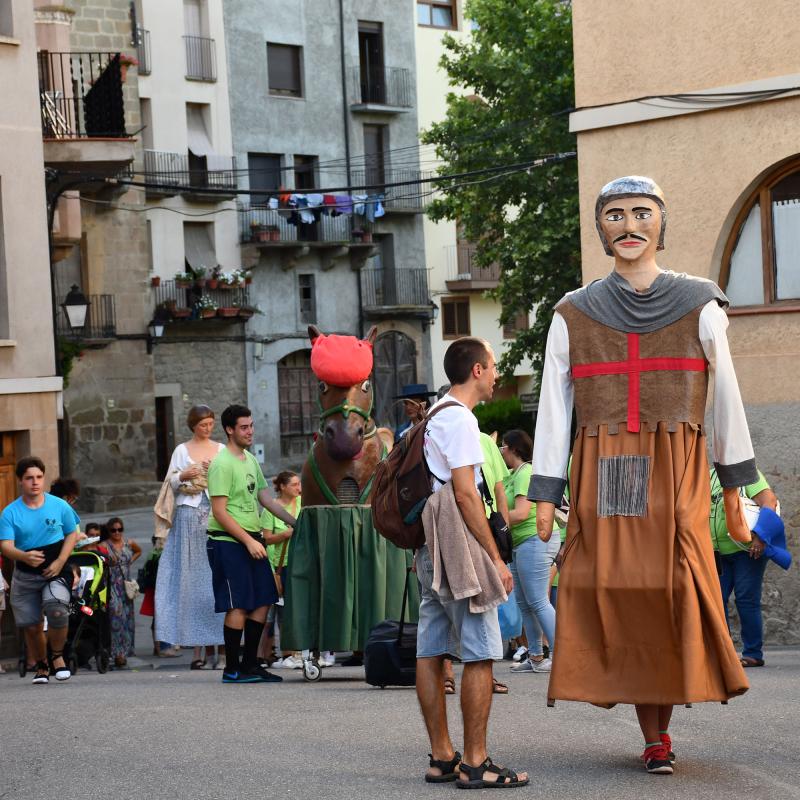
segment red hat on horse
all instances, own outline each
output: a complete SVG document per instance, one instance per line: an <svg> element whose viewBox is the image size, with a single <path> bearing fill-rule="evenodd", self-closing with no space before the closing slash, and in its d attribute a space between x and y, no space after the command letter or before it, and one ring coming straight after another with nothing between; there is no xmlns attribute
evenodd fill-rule
<svg viewBox="0 0 800 800"><path fill-rule="evenodd" d="M329 335L321 334L312 340L311 369L319 380L334 386L347 387L365 380L370 376L373 366L373 350L371 341L360 339L354 336L333 334Z"/></svg>

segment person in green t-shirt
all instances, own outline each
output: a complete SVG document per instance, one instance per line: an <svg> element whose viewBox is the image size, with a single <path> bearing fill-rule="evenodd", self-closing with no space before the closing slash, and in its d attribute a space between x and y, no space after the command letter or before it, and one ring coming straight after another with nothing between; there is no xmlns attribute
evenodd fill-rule
<svg viewBox="0 0 800 800"><path fill-rule="evenodd" d="M714 467L710 469L711 487L711 502L710 525L712 543L721 563L720 581L726 620L728 622L728 602L733 592L740 621L743 650L740 659L743 667L754 667L763 666L763 625L761 609L762 584L767 561L763 555L764 543L754 532L752 542L747 545L737 543L729 537L725 515L721 483ZM743 493L761 506L777 510L777 498L763 475L759 470L759 481L743 488Z"/></svg>
<svg viewBox="0 0 800 800"><path fill-rule="evenodd" d="M509 510L513 544L513 560L510 567L514 580L515 596L522 616L529 649L528 657L510 668L516 672L550 672L552 658L545 658L542 645L542 633L546 636L551 652L555 638L555 610L549 601L550 571L559 543L557 538L545 543L537 536L535 506L527 497L531 476L531 463L533 444L530 436L522 430L511 430L504 435L501 453L511 473L504 483Z"/></svg>
<svg viewBox="0 0 800 800"><path fill-rule="evenodd" d="M227 444L212 461L208 470L208 492L211 499L211 514L208 520L208 538L207 550L211 568L216 612L225 612L224 637L226 652L226 667L221 680L227 683L276 682L283 679L268 672L258 663L257 652L269 606L278 600L278 595L261 530L259 503L291 527L297 522L270 494L260 466L253 455L245 449L252 445L254 429L251 411L241 404L227 407L220 418L228 440ZM240 648L244 630L244 646L240 663Z"/></svg>

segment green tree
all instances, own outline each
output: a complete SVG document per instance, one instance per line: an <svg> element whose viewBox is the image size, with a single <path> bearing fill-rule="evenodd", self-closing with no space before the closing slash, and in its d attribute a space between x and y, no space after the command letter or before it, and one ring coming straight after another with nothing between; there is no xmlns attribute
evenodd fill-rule
<svg viewBox="0 0 800 800"><path fill-rule="evenodd" d="M568 111L574 100L571 5L563 0L469 0L465 15L477 24L469 40L460 42L447 35L442 63L452 84L474 94L447 94L447 117L424 133L422 141L435 145L445 175L532 161L540 156L575 151L577 139L568 131ZM431 218L458 220L460 236L477 244L477 263L482 266L501 265L501 284L490 294L502 304L501 324L512 320L519 312L539 309L528 330L519 333L500 363L505 377L526 357L532 358L536 375L540 377L552 308L564 293L580 286L579 215L576 158L571 158L525 171L454 180L450 189L430 205Z"/></svg>

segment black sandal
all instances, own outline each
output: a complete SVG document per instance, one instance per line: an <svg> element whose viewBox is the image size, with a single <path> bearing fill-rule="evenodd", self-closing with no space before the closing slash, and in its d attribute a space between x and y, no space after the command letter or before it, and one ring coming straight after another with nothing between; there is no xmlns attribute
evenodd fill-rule
<svg viewBox="0 0 800 800"><path fill-rule="evenodd" d="M202 670L206 664L206 660L198 659L191 662L190 667L191 670Z"/></svg>
<svg viewBox="0 0 800 800"><path fill-rule="evenodd" d="M49 671L50 673L49 665L44 661L40 661L35 664L36 671L32 683L35 684L45 684L49 683Z"/></svg>
<svg viewBox="0 0 800 800"><path fill-rule="evenodd" d="M424 780L429 783L438 783L451 782L457 780L458 776L458 767L461 761L461 754L456 751L452 760L437 760L433 759L432 754L429 754L429 764L431 768L438 768L442 774L437 776L426 774Z"/></svg>
<svg viewBox="0 0 800 800"><path fill-rule="evenodd" d="M524 786L529 783L529 777L521 781L513 770L497 767L488 756L483 763L476 767L471 766L462 761L460 767L460 771L469 775L469 780L463 781L459 777L456 781L456 786L461 789L506 788L514 788ZM495 774L499 777L494 781L484 780L483 775L487 772Z"/></svg>

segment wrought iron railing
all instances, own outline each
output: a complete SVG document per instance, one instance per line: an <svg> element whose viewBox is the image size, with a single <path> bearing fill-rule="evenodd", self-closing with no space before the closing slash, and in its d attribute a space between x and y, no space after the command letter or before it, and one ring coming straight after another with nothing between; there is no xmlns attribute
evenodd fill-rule
<svg viewBox="0 0 800 800"><path fill-rule="evenodd" d="M138 70L138 75L149 75L151 71L150 31L140 27L137 30L137 58L139 63Z"/></svg>
<svg viewBox="0 0 800 800"><path fill-rule="evenodd" d="M65 312L62 308L57 315L57 336L72 340L90 340L113 339L116 335L116 323L114 295L106 294L94 294L88 296L89 304L84 327L76 332L70 326Z"/></svg>
<svg viewBox="0 0 800 800"><path fill-rule="evenodd" d="M39 88L43 133L45 138L104 137L113 138L126 138L122 72L120 53L43 52L38 53Z"/></svg>
<svg viewBox="0 0 800 800"><path fill-rule="evenodd" d="M446 248L447 271L447 280L454 281L499 282L501 270L499 264L494 264L487 266L477 264L477 247L473 245L455 245Z"/></svg>
<svg viewBox="0 0 800 800"><path fill-rule="evenodd" d="M203 299L208 297L208 301L218 308L242 308L250 305L250 295L248 286L243 284L230 288L210 288L208 278L185 285L174 280L162 280L158 286L153 286L153 298L158 312L165 311L173 318L200 318Z"/></svg>
<svg viewBox="0 0 800 800"><path fill-rule="evenodd" d="M389 167L368 167L364 170L351 170L351 183L356 193L362 191L358 187L377 187L363 190L366 194L384 194L383 205L387 211L422 211L429 205L434 185L429 180L435 173L416 170L400 170ZM393 183L407 183L402 186L385 186Z"/></svg>
<svg viewBox="0 0 800 800"><path fill-rule="evenodd" d="M184 154L150 150L144 150L144 173L148 183L153 184L154 191L158 191L158 185L163 186L165 192L171 189L201 191L205 188L236 190L237 186L236 159L232 156L212 155L202 158L193 157L190 162L188 154Z"/></svg>
<svg viewBox="0 0 800 800"><path fill-rule="evenodd" d="M216 81L216 57L215 40L210 38L193 36L184 36L186 55L186 78L194 80L211 81Z"/></svg>
<svg viewBox="0 0 800 800"><path fill-rule="evenodd" d="M275 242L282 243L325 242L334 243L339 242L346 243L358 240L358 236L354 231L352 218L347 215L333 217L317 213L313 222L302 222L298 208L293 215L291 210L276 210L261 206L239 206L240 239L241 243L260 243Z"/></svg>
<svg viewBox="0 0 800 800"><path fill-rule="evenodd" d="M401 108L413 108L415 93L415 89L410 69L390 67L368 68L358 66L351 69L351 103L358 104L369 104L391 106Z"/></svg>
<svg viewBox="0 0 800 800"><path fill-rule="evenodd" d="M423 268L406 268L389 270L382 268L369 268L361 270L362 302L364 308L371 308L405 306L428 306L430 302L427 278L427 270Z"/></svg>

